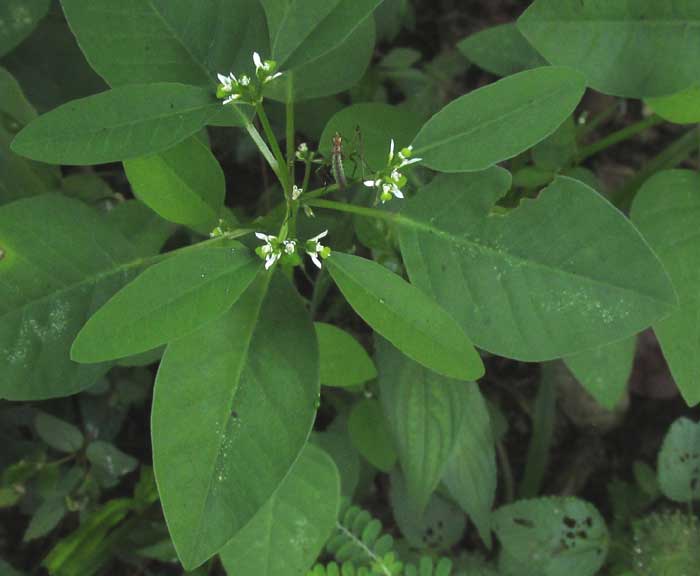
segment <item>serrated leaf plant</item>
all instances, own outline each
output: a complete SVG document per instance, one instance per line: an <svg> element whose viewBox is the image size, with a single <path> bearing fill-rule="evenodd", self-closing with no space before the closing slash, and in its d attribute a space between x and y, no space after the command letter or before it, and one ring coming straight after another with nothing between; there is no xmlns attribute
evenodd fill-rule
<svg viewBox="0 0 700 576"><path fill-rule="evenodd" d="M700 5L689 0L523 1L520 11L483 30L447 34L438 5L422 0L90 0L7 0L0 10L0 433L8 451L0 457L0 507L26 523L18 537L0 532L0 566L63 576L180 570L235 576L384 575L618 576L619 566L645 575L674 565L674 541L658 544L669 555L650 560L647 542L660 542L664 522L692 540L698 533L695 519L654 510L653 520L606 518L607 503L584 499L592 474L569 462L561 437L577 433L572 458L593 454L607 431L625 421L637 334L653 330L683 401L675 408L686 417L700 401L700 272L700 179L693 158L700 142L693 124L700 121ZM661 497L684 504L700 497L699 431L694 421L683 417L674 423L659 452L658 484L637 459L633 471L648 493L635 502L650 507ZM624 183L610 183L597 161L631 141L644 149ZM40 559L5 553L5 541L45 546ZM617 538L645 541L644 553L621 554ZM529 374L520 388L515 365ZM689 565L685 539L679 566ZM639 136L651 131L649 150Z"/></svg>

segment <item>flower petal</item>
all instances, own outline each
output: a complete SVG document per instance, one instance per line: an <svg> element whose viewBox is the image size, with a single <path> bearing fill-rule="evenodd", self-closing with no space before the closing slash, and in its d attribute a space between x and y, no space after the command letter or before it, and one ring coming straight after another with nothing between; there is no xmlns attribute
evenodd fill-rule
<svg viewBox="0 0 700 576"><path fill-rule="evenodd" d="M322 238L326 237L328 233L328 231L327 229L325 230L309 240L313 241L317 241Z"/></svg>
<svg viewBox="0 0 700 576"><path fill-rule="evenodd" d="M254 52L253 55L253 59L256 69L257 70L261 68L262 68L263 64L260 56L258 52Z"/></svg>

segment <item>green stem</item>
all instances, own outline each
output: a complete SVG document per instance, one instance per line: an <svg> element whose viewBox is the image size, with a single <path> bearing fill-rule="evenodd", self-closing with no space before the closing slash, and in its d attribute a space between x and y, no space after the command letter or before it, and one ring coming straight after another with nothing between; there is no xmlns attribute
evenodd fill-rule
<svg viewBox="0 0 700 576"><path fill-rule="evenodd" d="M285 160L278 142L275 136L261 101L256 104L256 111L268 141L278 165L277 175L283 188L285 198L289 199L291 196L291 188L289 184L289 175L286 166Z"/></svg>
<svg viewBox="0 0 700 576"><path fill-rule="evenodd" d="M295 141L295 119L293 93L293 78L291 73L288 73L287 82L286 120L286 154L290 181L292 185L296 182L295 177L295 154L296 150Z"/></svg>
<svg viewBox="0 0 700 576"><path fill-rule="evenodd" d="M577 159L579 163L600 152L621 142L625 141L655 125L662 123L664 119L656 115L653 115L649 117L617 131L600 140L582 148L579 152Z"/></svg>
<svg viewBox="0 0 700 576"><path fill-rule="evenodd" d="M652 175L661 170L674 168L690 156L699 148L699 144L695 128L693 128L675 141L659 154L647 163L645 167L628 180L624 186L611 196L612 203L622 210L626 210L630 205L637 191Z"/></svg>
<svg viewBox="0 0 700 576"><path fill-rule="evenodd" d="M396 213L339 202L319 199L317 200L306 201L309 206L328 209L343 212L350 213L366 217L375 218L392 222L398 222L401 218L400 214Z"/></svg>
<svg viewBox="0 0 700 576"><path fill-rule="evenodd" d="M273 171L279 178L279 165L277 161L262 137L251 121L244 113L240 111L239 106L235 105L232 107L242 121L246 130Z"/></svg>

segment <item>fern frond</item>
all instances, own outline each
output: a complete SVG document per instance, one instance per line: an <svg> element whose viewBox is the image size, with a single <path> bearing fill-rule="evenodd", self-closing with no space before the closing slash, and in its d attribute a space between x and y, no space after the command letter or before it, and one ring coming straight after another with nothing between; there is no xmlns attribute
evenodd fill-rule
<svg viewBox="0 0 700 576"><path fill-rule="evenodd" d="M447 558L442 558L437 560L437 564L435 564L433 558L426 556L421 558L417 567L413 565L407 565L404 572L404 576L449 576L452 572L452 561Z"/></svg>

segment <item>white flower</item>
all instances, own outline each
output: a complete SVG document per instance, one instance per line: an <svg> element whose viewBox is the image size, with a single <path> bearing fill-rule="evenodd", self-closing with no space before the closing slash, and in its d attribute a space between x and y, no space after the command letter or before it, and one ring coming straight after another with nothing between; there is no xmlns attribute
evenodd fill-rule
<svg viewBox="0 0 700 576"><path fill-rule="evenodd" d="M266 243L259 248L259 252L265 259L265 270L269 269L281 257L282 253L278 245L277 237L257 232L254 234L258 239L262 240Z"/></svg>
<svg viewBox="0 0 700 576"><path fill-rule="evenodd" d="M256 69L256 71L260 69L264 69L264 65L258 52L254 52L253 55L253 61L255 65Z"/></svg>
<svg viewBox="0 0 700 576"><path fill-rule="evenodd" d="M392 137L390 144L390 149L388 162L389 162L390 165L392 161L394 156L394 151L395 143L393 138Z"/></svg>
<svg viewBox="0 0 700 576"><path fill-rule="evenodd" d="M394 182L398 182L401 180L402 176L400 172L396 169L394 169L391 174L391 178Z"/></svg>
<svg viewBox="0 0 700 576"><path fill-rule="evenodd" d="M292 200L298 200L304 191L296 185L293 186L292 195Z"/></svg>
<svg viewBox="0 0 700 576"><path fill-rule="evenodd" d="M237 82L235 76L231 73L229 77L221 74L217 74L217 77L222 86L225 91L229 92L233 90L233 84Z"/></svg>
<svg viewBox="0 0 700 576"><path fill-rule="evenodd" d="M401 161L399 168L422 161L422 158L411 158L411 153L413 149L412 145L409 146L398 152L398 156Z"/></svg>
<svg viewBox="0 0 700 576"><path fill-rule="evenodd" d="M282 72L277 72L271 76L267 78L266 78L265 82L268 82L273 80L281 76L282 74Z"/></svg>
<svg viewBox="0 0 700 576"><path fill-rule="evenodd" d="M378 180L367 180L363 182L364 185L371 188L380 188L382 184L382 180L380 179L376 179Z"/></svg>
<svg viewBox="0 0 700 576"><path fill-rule="evenodd" d="M397 198L402 199L405 197L399 187L393 182L385 182L382 187L382 201L385 202L389 197L390 194Z"/></svg>
<svg viewBox="0 0 700 576"><path fill-rule="evenodd" d="M240 98L242 96L239 94L232 94L232 95L223 100L222 104L225 105L236 100Z"/></svg>
<svg viewBox="0 0 700 576"><path fill-rule="evenodd" d="M322 258L326 258L330 253L330 249L322 245L319 240L327 236L329 230L325 230L307 241L305 250L310 257L315 266L320 269L322 268L322 263L319 254Z"/></svg>
<svg viewBox="0 0 700 576"><path fill-rule="evenodd" d="M250 83L250 78L246 75L242 75L239 81L237 82L242 86L248 86Z"/></svg>
<svg viewBox="0 0 700 576"><path fill-rule="evenodd" d="M284 251L286 254L290 254L294 253L296 245L296 241L294 240L285 240L283 244L284 244Z"/></svg>

